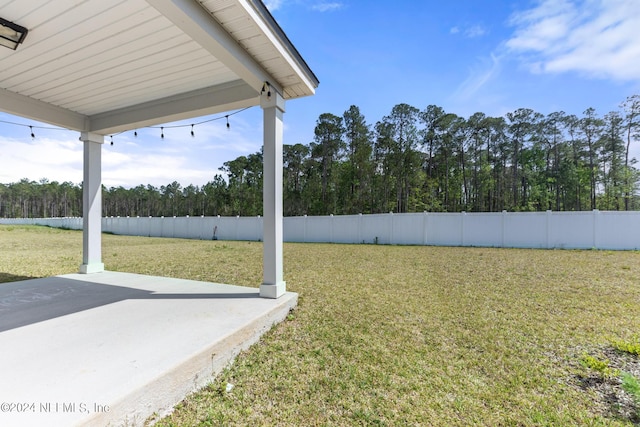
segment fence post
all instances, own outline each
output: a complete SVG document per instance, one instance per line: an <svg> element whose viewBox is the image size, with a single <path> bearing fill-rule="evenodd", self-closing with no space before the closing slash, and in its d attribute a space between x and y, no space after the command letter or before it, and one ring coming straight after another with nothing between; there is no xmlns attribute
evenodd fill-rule
<svg viewBox="0 0 640 427"><path fill-rule="evenodd" d="M330 214L329 223L330 233L330 243L335 243L334 240L334 218L333 220L334 215L332 214Z"/></svg>
<svg viewBox="0 0 640 427"><path fill-rule="evenodd" d="M256 221L256 228L258 229L257 234L255 240L262 242L264 238L263 229L263 227L261 223L261 216L257 214ZM283 218L283 236L284 234L285 225L286 223L285 218ZM283 243L284 241L284 236L283 238Z"/></svg>
<svg viewBox="0 0 640 427"><path fill-rule="evenodd" d="M549 249L551 248L551 210L546 210L546 248Z"/></svg>
<svg viewBox="0 0 640 427"><path fill-rule="evenodd" d="M502 210L501 217L501 248L505 248L506 228L506 222L507 212L506 210Z"/></svg>
<svg viewBox="0 0 640 427"><path fill-rule="evenodd" d="M358 216L358 243L364 243L364 241L362 237L362 217L363 217L362 213L359 213Z"/></svg>
<svg viewBox="0 0 640 427"><path fill-rule="evenodd" d="M393 244L394 238L394 225L393 221L394 219L393 215L394 215L392 211L390 211L389 214L390 214L389 219L390 223L389 227L389 243L390 245Z"/></svg>
<svg viewBox="0 0 640 427"><path fill-rule="evenodd" d="M598 209L594 209L593 212L593 248L598 249L599 249L599 240L598 236L599 232L599 224L600 212Z"/></svg>
<svg viewBox="0 0 640 427"><path fill-rule="evenodd" d="M218 233L218 227L221 223L221 219L220 221L221 216L219 215L217 215L217 220L214 220L214 224L212 228L212 239L210 240L218 240L217 231Z"/></svg>
<svg viewBox="0 0 640 427"><path fill-rule="evenodd" d="M307 241L307 220L308 218L306 214L304 216L303 239L303 243L306 243Z"/></svg>
<svg viewBox="0 0 640 427"><path fill-rule="evenodd" d="M428 242L428 212L424 210L423 215L423 245L427 246Z"/></svg>
<svg viewBox="0 0 640 427"><path fill-rule="evenodd" d="M465 224L466 212L462 210L461 215L460 228L461 246L465 246L465 231L464 233Z"/></svg>
<svg viewBox="0 0 640 427"><path fill-rule="evenodd" d="M176 238L177 237L176 234L177 217L175 215L171 218L172 228L172 232L171 236L172 238Z"/></svg>

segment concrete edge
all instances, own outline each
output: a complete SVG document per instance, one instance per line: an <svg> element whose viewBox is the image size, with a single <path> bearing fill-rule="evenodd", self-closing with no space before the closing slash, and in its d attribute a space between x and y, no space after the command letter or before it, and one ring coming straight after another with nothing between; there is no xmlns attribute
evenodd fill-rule
<svg viewBox="0 0 640 427"><path fill-rule="evenodd" d="M279 304L258 318L242 326L222 339L212 344L198 353L178 364L172 369L112 405L109 412L96 413L93 417L83 420L79 426L93 426L98 425L113 426L143 426L148 419L150 424L171 413L174 407L186 397L210 384L224 369L232 364L238 354L258 342L261 336L286 318L290 311L297 306L298 293L288 292L277 300Z"/></svg>

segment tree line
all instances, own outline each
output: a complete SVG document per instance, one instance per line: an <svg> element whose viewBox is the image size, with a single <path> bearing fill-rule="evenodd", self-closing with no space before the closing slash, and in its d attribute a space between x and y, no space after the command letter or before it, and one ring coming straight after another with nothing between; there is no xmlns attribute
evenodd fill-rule
<svg viewBox="0 0 640 427"><path fill-rule="evenodd" d="M372 126L355 104L341 115L322 113L317 120L312 142L284 145L284 212L286 216L420 211L455 212L527 211L636 210L640 208L637 191L640 174L630 153L640 134L640 95L632 95L622 103L619 110L601 116L591 107L578 116L559 111L545 115L526 108L520 108L501 117L492 117L479 112L466 119L432 104L421 110L407 104L399 104ZM213 179L205 185L183 187L175 181L165 186L140 185L129 189L121 187L103 188L103 212L105 216L262 215L262 151L225 162ZM0 217L80 216L82 208L81 184L25 181L0 186Z"/></svg>

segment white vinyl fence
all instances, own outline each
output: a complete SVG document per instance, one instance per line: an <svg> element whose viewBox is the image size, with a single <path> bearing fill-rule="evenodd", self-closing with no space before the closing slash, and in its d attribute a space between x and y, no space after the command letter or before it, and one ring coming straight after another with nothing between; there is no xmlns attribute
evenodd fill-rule
<svg viewBox="0 0 640 427"><path fill-rule="evenodd" d="M288 242L313 242L455 246L582 249L604 249L625 250L640 249L640 212L594 211L584 212L480 213L421 213L299 217L284 217L284 240ZM167 237L211 240L215 238L221 240L262 240L262 217L111 217L103 219L103 231L117 234L156 237ZM32 224L71 229L82 229L82 218L50 218L46 219L0 219L0 224Z"/></svg>

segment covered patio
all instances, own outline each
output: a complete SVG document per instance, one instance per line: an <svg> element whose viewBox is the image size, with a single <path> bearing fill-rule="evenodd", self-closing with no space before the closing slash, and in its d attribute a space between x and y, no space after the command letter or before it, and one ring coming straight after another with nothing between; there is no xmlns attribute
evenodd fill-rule
<svg viewBox="0 0 640 427"><path fill-rule="evenodd" d="M83 204L83 253L79 273L0 285L0 335L3 385L0 399L11 404L35 403L34 412L14 406L0 412L0 425L59 425L141 424L148 415L168 409L194 388L202 386L240 351L294 307L298 296L287 291L283 273L282 236L282 158L283 118L286 100L313 95L319 81L260 0L36 0L30 1L0 0L0 62L0 111L77 131L84 146ZM263 109L264 149L263 280L258 289L104 271L101 248L101 153L105 138L119 132L258 105ZM109 406L109 411L80 411L81 403ZM66 410L54 416L45 404L66 404Z"/></svg>
<svg viewBox="0 0 640 427"><path fill-rule="evenodd" d="M4 426L122 426L139 426L154 414L165 414L186 395L206 385L233 360L238 353L252 344L275 323L282 321L297 303L297 294L289 292L277 299L261 298L257 289L235 286L107 271L101 274L75 274L0 284L0 373L2 377L0 424Z"/></svg>

